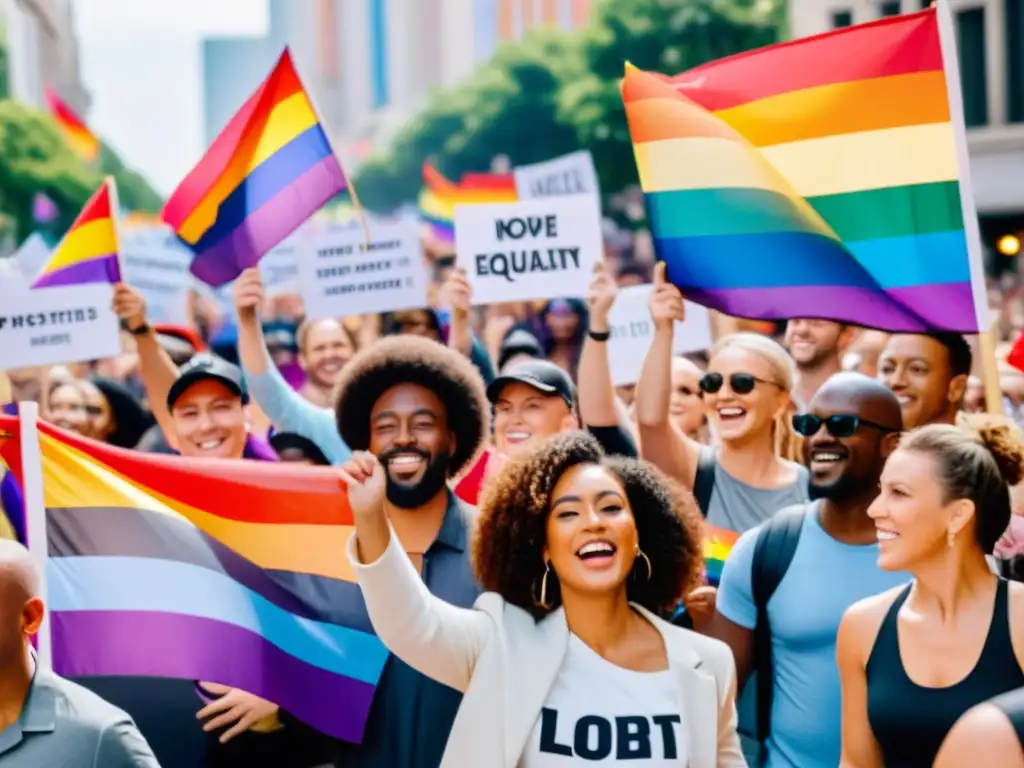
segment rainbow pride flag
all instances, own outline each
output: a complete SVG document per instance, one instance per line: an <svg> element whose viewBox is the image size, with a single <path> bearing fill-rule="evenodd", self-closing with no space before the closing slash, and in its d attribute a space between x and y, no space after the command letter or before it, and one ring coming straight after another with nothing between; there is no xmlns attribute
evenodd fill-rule
<svg viewBox="0 0 1024 768"><path fill-rule="evenodd" d="M82 119L51 89L47 88L45 92L45 101L50 112L58 124L69 146L78 156L87 161L93 161L98 157L100 149L100 143L98 139L89 129Z"/></svg>
<svg viewBox="0 0 1024 768"><path fill-rule="evenodd" d="M139 453L107 446L39 423L48 540L47 597L52 623L54 671L65 676L152 676L221 682L265 697L324 733L354 742L361 741L372 698L389 653L373 633L352 569L344 553L353 522L343 489L332 471L239 461L206 461ZM17 476L24 479L17 417L0 416L0 451Z"/></svg>
<svg viewBox="0 0 1024 768"><path fill-rule="evenodd" d="M712 526L705 523L705 538L703 544L703 550L705 562L706 582L712 586L718 586L720 581L724 564L740 535L739 533Z"/></svg>
<svg viewBox="0 0 1024 768"><path fill-rule="evenodd" d="M423 167L424 186L419 199L419 210L421 219L430 226L433 236L443 243L454 243L454 213L456 204L469 204L513 202L518 199L514 174L469 173L464 175L457 184L448 179L426 162Z"/></svg>
<svg viewBox="0 0 1024 768"><path fill-rule="evenodd" d="M219 287L234 280L243 270L256 265L262 257L338 193L347 188L347 181L310 99L294 67L290 52L286 48L273 71L240 109L166 203L161 217L195 253L190 271L209 285Z"/></svg>
<svg viewBox="0 0 1024 768"><path fill-rule="evenodd" d="M32 282L31 288L76 285L91 283L117 283L121 281L117 227L115 218L117 211L117 200L115 180L108 176L85 205L40 272Z"/></svg>
<svg viewBox="0 0 1024 768"><path fill-rule="evenodd" d="M628 69L622 89L637 165L659 257L666 262L669 279L690 299L733 316L770 320L798 317L820 317L893 331L942 330L976 332L987 308L980 253L969 255L964 221L974 221L973 202L962 198L959 180L969 173L959 160L956 123L963 124L959 108L951 111L946 77L956 78L955 58L944 61L936 10L931 9L760 49L710 63L673 78Z"/></svg>

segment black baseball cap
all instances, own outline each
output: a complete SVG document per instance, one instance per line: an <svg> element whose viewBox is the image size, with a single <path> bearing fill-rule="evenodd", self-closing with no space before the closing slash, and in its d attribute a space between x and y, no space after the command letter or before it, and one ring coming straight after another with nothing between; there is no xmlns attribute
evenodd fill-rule
<svg viewBox="0 0 1024 768"><path fill-rule="evenodd" d="M570 408L575 408L576 388L571 378L561 367L544 360L522 362L512 367L502 375L496 378L487 388L487 395L490 402L495 405L504 387L515 382L523 383L549 396L560 396Z"/></svg>
<svg viewBox="0 0 1024 768"><path fill-rule="evenodd" d="M172 410L175 403L191 386L201 381L210 379L220 382L242 399L243 406L248 401L241 369L229 361L211 354L203 353L194 356L180 368L179 376L169 389L167 397L167 407Z"/></svg>

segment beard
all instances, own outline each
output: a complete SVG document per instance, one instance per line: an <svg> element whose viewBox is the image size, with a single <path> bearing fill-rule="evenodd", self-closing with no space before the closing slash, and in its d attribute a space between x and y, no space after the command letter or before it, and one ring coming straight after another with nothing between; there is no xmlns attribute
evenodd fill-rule
<svg viewBox="0 0 1024 768"><path fill-rule="evenodd" d="M837 501L853 495L859 495L862 490L863 482L855 477L851 477L848 473L844 473L827 485L815 484L813 476L809 484L809 497L812 501L822 499Z"/></svg>
<svg viewBox="0 0 1024 768"><path fill-rule="evenodd" d="M449 450L444 450L432 456L428 452L415 448L399 448L386 451L378 457L385 469L386 481L386 499L396 508L410 510L419 508L435 497L444 486L447 480L451 456ZM428 463L421 478L413 484L403 483L393 479L388 468L388 460L398 454L416 454Z"/></svg>

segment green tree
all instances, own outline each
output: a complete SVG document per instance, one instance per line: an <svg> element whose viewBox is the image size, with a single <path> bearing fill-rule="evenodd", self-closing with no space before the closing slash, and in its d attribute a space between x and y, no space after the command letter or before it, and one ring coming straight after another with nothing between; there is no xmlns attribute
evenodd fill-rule
<svg viewBox="0 0 1024 768"><path fill-rule="evenodd" d="M505 154L515 165L550 159L583 146L592 150L604 193L611 196L636 183L636 172L618 88L626 60L641 68L670 73L683 71L706 61L773 42L777 38L778 0L605 0L597 6L588 27L572 36L553 30L536 30L518 42L505 44L464 83L453 89L435 93L423 110L398 132L388 148L362 165L354 181L363 203L372 210L390 210L413 199L422 185L421 165L431 158L442 172L455 179L466 171L487 170L494 155Z"/></svg>
<svg viewBox="0 0 1024 768"><path fill-rule="evenodd" d="M777 33L771 5L720 0L619 0L603 3L583 34L580 48L583 76L566 87L560 95L561 117L574 123L579 144L592 150L603 192L614 194L637 182L637 174L620 92L620 84L627 61L641 69L667 73L678 73L715 59L775 42Z"/></svg>
<svg viewBox="0 0 1024 768"><path fill-rule="evenodd" d="M156 193L143 176L126 166L114 150L104 143L101 148L98 165L99 171L104 176L113 175L117 183L120 206L128 210L153 213L158 212L163 204L162 198Z"/></svg>

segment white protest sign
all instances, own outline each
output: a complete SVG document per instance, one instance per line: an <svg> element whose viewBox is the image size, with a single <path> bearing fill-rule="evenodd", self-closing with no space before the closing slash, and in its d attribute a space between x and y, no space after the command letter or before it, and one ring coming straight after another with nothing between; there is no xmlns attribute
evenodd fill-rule
<svg viewBox="0 0 1024 768"><path fill-rule="evenodd" d="M52 251L43 238L39 233L33 233L24 242L14 256L22 274L26 279L26 285L30 283L39 273L48 261Z"/></svg>
<svg viewBox="0 0 1024 768"><path fill-rule="evenodd" d="M373 219L369 223L371 242L367 245L362 227L350 227L321 233L313 238L304 258L300 263L300 281L307 314L311 318L340 317L426 307L428 281L419 239L419 223L416 217L407 216L394 220Z"/></svg>
<svg viewBox="0 0 1024 768"><path fill-rule="evenodd" d="M611 336L608 342L609 361L614 386L624 386L636 383L653 338L654 329L648 306L652 288L649 284L620 289L609 315L609 328ZM685 323L675 323L673 354L684 354L708 349L712 344L709 312L705 307L685 301Z"/></svg>
<svg viewBox="0 0 1024 768"><path fill-rule="evenodd" d="M125 281L144 296L147 306L147 315L152 323L191 324L189 313L189 293L192 283L192 277L189 271L192 253L166 228L150 227L136 230L121 238L121 261Z"/></svg>
<svg viewBox="0 0 1024 768"><path fill-rule="evenodd" d="M525 200L546 197L569 195L599 195L599 185L591 152L587 150L581 150L544 162L516 167L514 173L518 199Z"/></svg>
<svg viewBox="0 0 1024 768"><path fill-rule="evenodd" d="M472 288L474 304L481 304L583 296L591 279L594 266L602 257L602 234L599 209L591 195L574 195L538 199L512 203L457 205L455 209L455 225L457 264L465 269Z"/></svg>
<svg viewBox="0 0 1024 768"><path fill-rule="evenodd" d="M88 284L75 286L42 288L31 291L4 294L0 303L0 347L3 351L4 367L13 369L78 362L115 356L121 353L118 319L111 309L113 287L107 284Z"/></svg>

